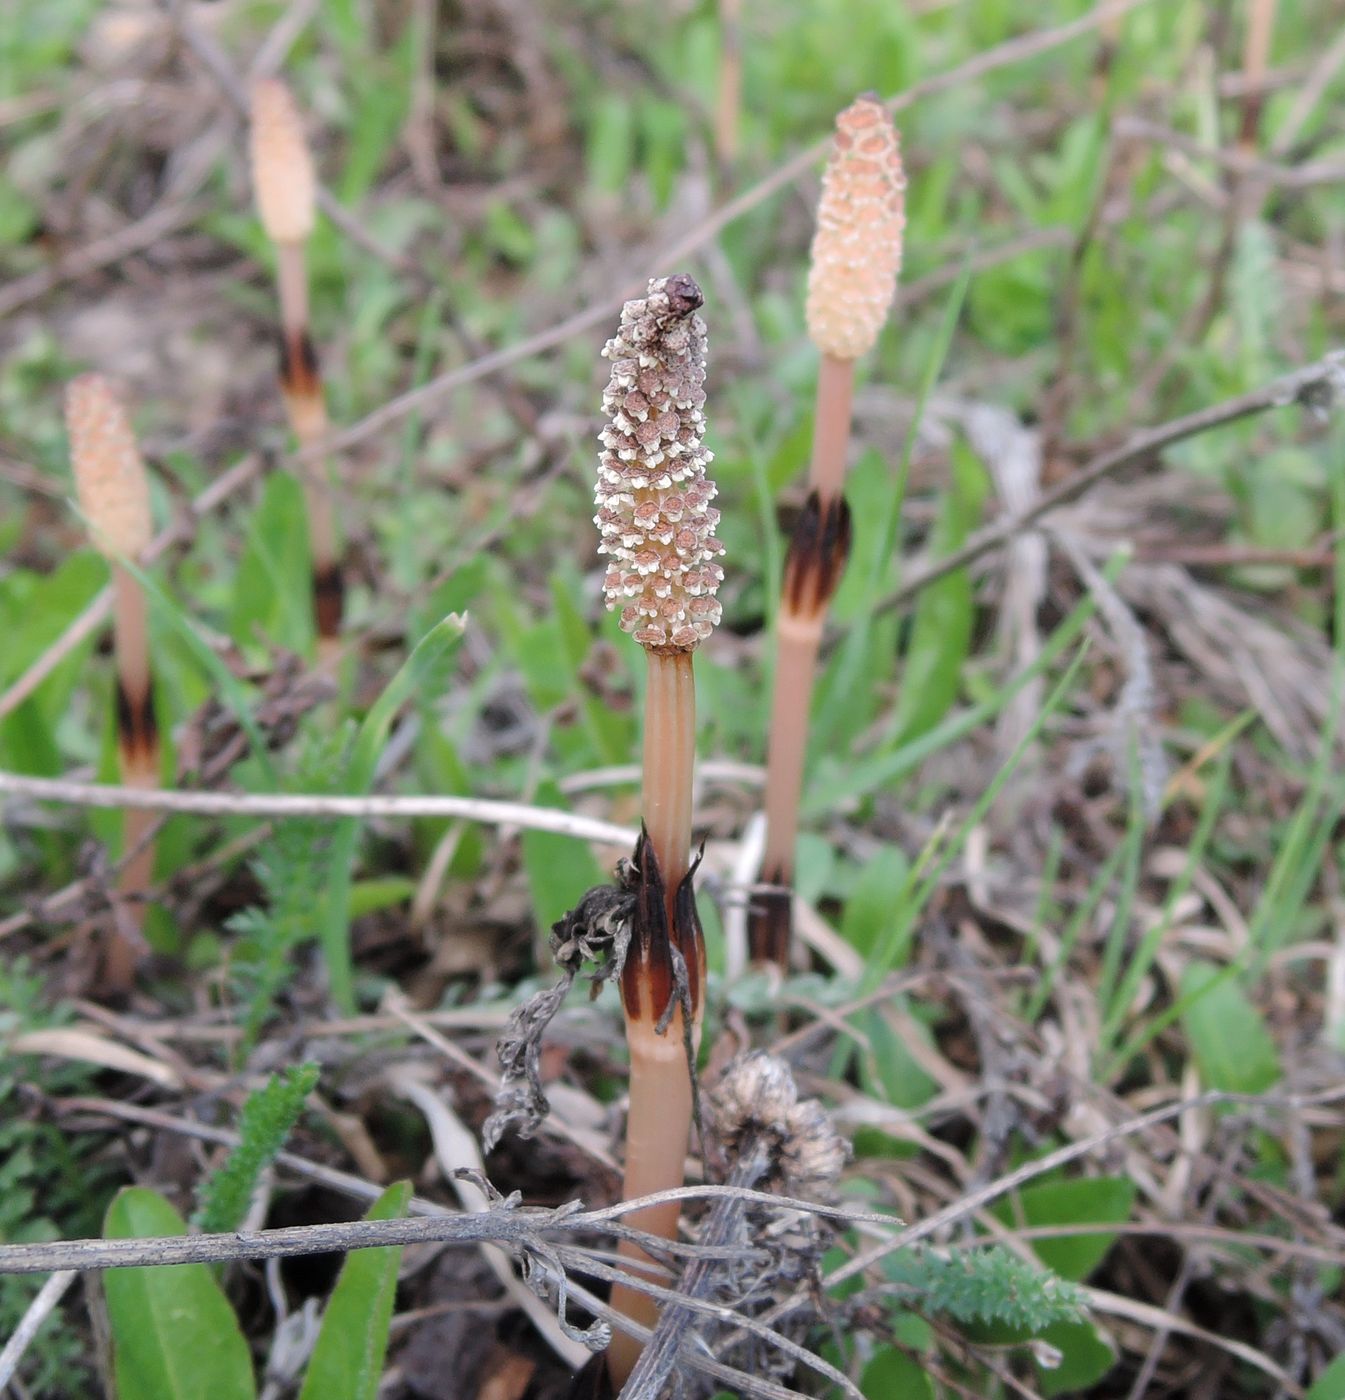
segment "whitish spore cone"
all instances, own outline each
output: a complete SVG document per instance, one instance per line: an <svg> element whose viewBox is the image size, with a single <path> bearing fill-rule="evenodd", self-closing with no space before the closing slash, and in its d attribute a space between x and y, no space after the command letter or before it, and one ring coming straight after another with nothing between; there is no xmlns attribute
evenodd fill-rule
<svg viewBox="0 0 1345 1400"><path fill-rule="evenodd" d="M863 95L837 117L833 150L823 176L816 231L812 245L806 311L809 335L822 352L846 360L859 358L875 344L894 298L902 254L905 179L901 161L899 136L884 105L875 96Z"/></svg>
<svg viewBox="0 0 1345 1400"><path fill-rule="evenodd" d="M150 541L152 526L147 475L125 408L107 380L98 374L85 374L68 384L65 400L65 415L79 503L96 546L109 556L135 559Z"/></svg>
<svg viewBox="0 0 1345 1400"><path fill-rule="evenodd" d="M316 188L315 175L299 109L285 84L277 79L266 79L256 82L252 91L251 159L255 197L259 215L269 237L278 244L303 243L313 231Z"/></svg>
<svg viewBox="0 0 1345 1400"><path fill-rule="evenodd" d="M651 280L645 298L625 303L618 332L602 350L613 366L602 404L609 421L602 433L594 518L602 537L598 550L611 558L603 586L609 610L619 608L621 626L646 648L690 651L709 635L722 614L715 595L724 573L716 561L724 546L713 535L720 513L710 505L717 488L705 475L713 455L703 446L707 328L698 313L704 297L694 279L682 274Z"/></svg>

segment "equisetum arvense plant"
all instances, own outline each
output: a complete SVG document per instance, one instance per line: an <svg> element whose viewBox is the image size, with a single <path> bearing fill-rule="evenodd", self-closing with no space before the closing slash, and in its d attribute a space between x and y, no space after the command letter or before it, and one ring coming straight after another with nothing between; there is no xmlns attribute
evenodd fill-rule
<svg viewBox="0 0 1345 1400"><path fill-rule="evenodd" d="M691 811L695 732L693 653L720 619L721 546L714 533L719 514L711 505L717 489L705 474L713 455L703 446L706 348L702 290L688 275L651 279L645 298L625 303L618 332L602 350L611 363L595 500L602 552L610 560L603 586L609 609L619 609L621 626L644 648L648 662L643 757L643 831L634 859L640 896L621 983L631 1062L624 1195L628 1199L681 1184L692 1118L693 1090L686 1046L698 1046L706 954L691 887ZM675 1238L679 1211L676 1203L633 1213L627 1223L667 1239ZM618 1284L611 1303L625 1315L652 1327L658 1311L647 1295ZM618 1332L608 1354L609 1375L618 1389L638 1357L639 1344ZM621 1252L632 1265L648 1260L643 1252L623 1241ZM682 988L691 1025L677 999Z"/></svg>
<svg viewBox="0 0 1345 1400"><path fill-rule="evenodd" d="M755 961L787 966L791 934L791 894L810 701L826 611L844 571L852 528L843 490L850 434L855 361L874 346L892 304L901 260L905 185L898 135L885 106L873 95L862 96L838 116L833 149L824 173L809 273L806 312L809 335L821 354L808 496L788 548L777 628L778 648L769 737L765 805L767 828L761 874L766 889L754 896L749 925L749 952Z"/></svg>
<svg viewBox="0 0 1345 1400"><path fill-rule="evenodd" d="M315 223L316 179L300 113L286 85L278 79L263 79L253 85L251 109L251 158L256 205L264 228L275 247L281 323L280 344L280 381L290 427L301 450L310 449L328 433L328 423L318 360L310 330L305 249ZM326 461L309 456L302 469L310 538L314 617L320 656L329 661L334 655L343 614L344 584L337 548L333 502Z"/></svg>
<svg viewBox="0 0 1345 1400"><path fill-rule="evenodd" d="M158 786L159 742L153 703L146 599L140 582L124 564L135 561L151 540L152 525L147 474L125 408L106 378L86 373L67 385L65 414L79 507L88 525L93 544L109 559L112 575L118 753L123 784L149 789ZM143 946L137 934L144 913L141 901L151 882L155 847L146 837L154 813L126 810L123 841L126 856L117 887L126 899L132 927L117 919L110 921L100 975L104 989L118 994L130 988Z"/></svg>

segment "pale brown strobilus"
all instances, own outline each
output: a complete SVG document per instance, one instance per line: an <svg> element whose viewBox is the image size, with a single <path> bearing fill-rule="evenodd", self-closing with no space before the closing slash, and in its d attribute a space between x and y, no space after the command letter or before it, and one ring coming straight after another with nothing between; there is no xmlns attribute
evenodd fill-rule
<svg viewBox="0 0 1345 1400"><path fill-rule="evenodd" d="M134 563L150 541L152 526L147 475L126 410L107 380L96 374L84 374L67 385L65 414L78 500L95 546L109 559L112 575L118 753L123 784L141 789L159 786L159 738L153 704L146 602L143 587L125 564ZM105 991L119 996L129 990L144 947L137 931L143 920L143 897L151 882L155 846L144 838L154 819L151 812L128 809L124 816L123 843L126 856L117 884L133 929L115 919L109 924L99 981Z"/></svg>
<svg viewBox="0 0 1345 1400"><path fill-rule="evenodd" d="M602 402L606 416L595 497L602 551L610 560L603 587L609 609L619 609L621 626L644 647L648 661L643 758L643 830L633 861L638 900L620 984L631 1060L624 1200L681 1185L693 1111L692 1056L699 1043L705 952L692 889L691 815L695 736L693 653L720 619L721 545L713 533L720 514L710 504L717 490L705 473L713 455L703 446L707 328L698 313L704 296L691 276L677 275L651 280L645 298L626 302L617 334L603 347L612 369ZM632 1213L626 1223L672 1240L680 1211L675 1203ZM658 1308L646 1294L620 1284L612 1290L613 1308L652 1327ZM640 1344L617 1332L607 1355L609 1377L618 1390L639 1355ZM629 1267L649 1262L644 1252L624 1241L620 1247Z"/></svg>
<svg viewBox="0 0 1345 1400"><path fill-rule="evenodd" d="M328 421L318 359L310 329L305 248L315 223L316 179L300 113L287 86L278 79L262 79L253 86L251 106L251 158L255 199L263 227L275 246L280 307L280 382L291 429L301 451L307 451L327 435ZM334 661L344 608L344 581L337 546L333 500L326 461L308 456L302 466L312 561L313 610L320 659L327 665Z"/></svg>
<svg viewBox="0 0 1345 1400"><path fill-rule="evenodd" d="M754 894L749 919L749 951L754 962L788 966L792 924L791 899L809 710L825 616L847 562L851 535L850 513L842 492L850 437L855 361L875 345L892 304L901 262L905 183L898 136L885 105L873 95L862 96L838 115L833 150L824 173L809 274L806 313L809 335L821 353L808 495L787 552L777 630L778 648L769 737L765 805L767 827L761 874L766 889Z"/></svg>

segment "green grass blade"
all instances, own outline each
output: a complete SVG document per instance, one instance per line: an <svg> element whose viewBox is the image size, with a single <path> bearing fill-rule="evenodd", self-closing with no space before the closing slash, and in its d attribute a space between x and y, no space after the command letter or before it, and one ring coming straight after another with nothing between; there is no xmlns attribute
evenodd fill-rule
<svg viewBox="0 0 1345 1400"><path fill-rule="evenodd" d="M460 640L466 624L464 618L452 614L435 626L420 642L368 712L356 735L347 767L345 792L350 795L364 795L372 785L378 759L397 711L432 674L447 651ZM354 1011L354 980L349 938L349 911L352 874L360 827L358 819L350 818L339 822L332 841L329 892L323 913L321 942L326 959L333 1000L348 1014Z"/></svg>
<svg viewBox="0 0 1345 1400"><path fill-rule="evenodd" d="M903 900L891 925L868 964L860 989L862 995L873 992L887 973L903 956L916 920L936 890L943 875L964 844L972 829L982 820L1048 720L1064 702L1077 675L1087 648L1081 646L1065 672L1047 698L1031 725L937 857L932 856L934 842L911 873L906 887L922 875L925 865L931 866L910 900Z"/></svg>
<svg viewBox="0 0 1345 1400"><path fill-rule="evenodd" d="M324 1315L320 1333L306 1373L299 1400L375 1400L383 1372L402 1247L390 1246L354 1251L348 1255ZM367 1212L368 1221L404 1218L411 1195L411 1183L404 1181L389 1186Z"/></svg>
<svg viewBox="0 0 1345 1400"><path fill-rule="evenodd" d="M249 1350L231 1306L206 1264L185 1264L172 1267L116 1268L104 1274L104 1287L113 1340L118 1395L136 1400L252 1400L256 1393ZM188 1232L185 1223L168 1201L152 1190L134 1187L121 1190L108 1209L103 1235L105 1239L180 1237Z"/></svg>
<svg viewBox="0 0 1345 1400"><path fill-rule="evenodd" d="M942 749L968 736L996 716L1025 685L1049 668L1079 637L1096 609L1091 597L1084 597L1047 638L1035 660L1007 682L996 694L946 719L934 729L894 751L866 757L863 763L853 765L851 771L828 781L813 781L809 786L802 805L806 816L833 811L838 805L864 797L897 781Z"/></svg>

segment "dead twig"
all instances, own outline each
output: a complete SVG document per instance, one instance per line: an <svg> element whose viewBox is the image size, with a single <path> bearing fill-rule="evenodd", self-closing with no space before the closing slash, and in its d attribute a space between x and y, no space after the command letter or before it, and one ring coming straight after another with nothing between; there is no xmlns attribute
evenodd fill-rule
<svg viewBox="0 0 1345 1400"><path fill-rule="evenodd" d="M914 571L899 588L876 606L880 614L902 606L931 584L1001 546L1057 508L1072 501L1104 478L1170 445L1257 414L1297 404L1321 413L1328 412L1345 392L1345 351L1338 350L1307 366L1277 378L1257 389L1134 434L1124 443L1101 454L1039 498L1028 508L1007 516L973 533L961 548Z"/></svg>
<svg viewBox="0 0 1345 1400"><path fill-rule="evenodd" d="M0 1392L4 1391L13 1378L26 1351L44 1322L78 1276L74 1270L64 1270L53 1274L46 1280L27 1308L22 1319L0 1353Z"/></svg>
<svg viewBox="0 0 1345 1400"><path fill-rule="evenodd" d="M362 819L432 817L463 818L493 825L513 825L617 845L632 845L637 833L625 827L565 811L513 802L453 796L358 796L291 794L244 794L155 790L37 778L0 771L0 794L98 808L126 808L185 814L281 818L312 817L334 820L353 817Z"/></svg>

